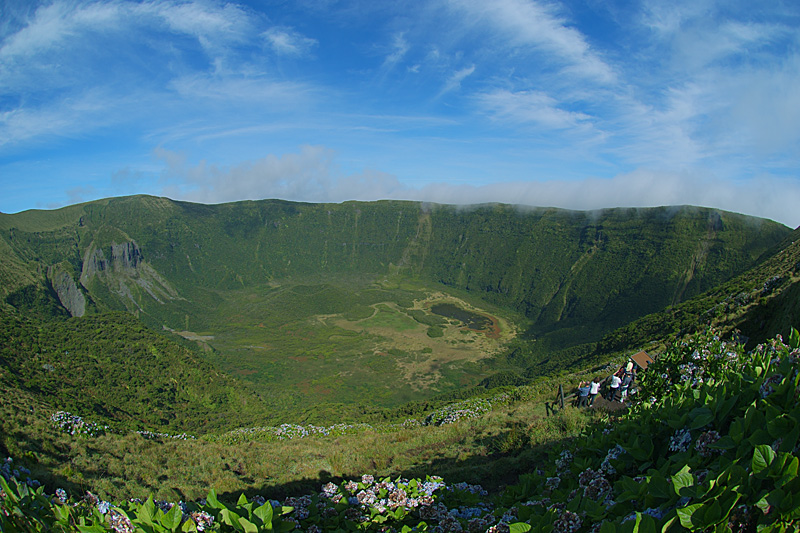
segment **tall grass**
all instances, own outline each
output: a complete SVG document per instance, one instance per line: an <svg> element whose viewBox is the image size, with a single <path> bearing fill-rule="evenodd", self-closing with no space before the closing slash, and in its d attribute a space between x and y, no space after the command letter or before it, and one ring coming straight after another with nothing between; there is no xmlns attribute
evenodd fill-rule
<svg viewBox="0 0 800 533"><path fill-rule="evenodd" d="M51 490L61 486L78 495L89 490L105 499L146 498L151 495L158 499L191 501L204 497L212 486L223 498L243 492L273 498L304 491L316 491L324 482L358 477L362 475L418 477L434 472L453 482L480 483L492 490L513 483L518 475L532 467L549 446L577 435L594 414L569 408L548 419L537 398L498 408L479 418L463 419L452 424L398 429L373 429L337 436L317 436L268 442L255 440L232 443L212 440L213 436L184 441L164 437L149 439L137 433L109 433L96 437L68 435L56 429L49 419L51 408L20 391L0 398L0 445L4 453L19 459Z"/></svg>

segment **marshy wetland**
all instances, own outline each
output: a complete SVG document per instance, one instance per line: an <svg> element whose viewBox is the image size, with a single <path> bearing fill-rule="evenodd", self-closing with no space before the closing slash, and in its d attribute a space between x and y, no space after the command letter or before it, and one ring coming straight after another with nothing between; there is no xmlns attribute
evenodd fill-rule
<svg viewBox="0 0 800 533"><path fill-rule="evenodd" d="M381 278L341 276L324 279L284 280L256 290L225 293L223 302L215 309L209 309L219 327L200 332L181 332L185 338L200 341L206 348L206 357L227 372L248 383L275 406L295 410L323 403L344 403L372 407L391 407L474 385L490 374L481 362L503 350L524 324L524 318L481 301L473 296L429 283L393 283Z"/></svg>

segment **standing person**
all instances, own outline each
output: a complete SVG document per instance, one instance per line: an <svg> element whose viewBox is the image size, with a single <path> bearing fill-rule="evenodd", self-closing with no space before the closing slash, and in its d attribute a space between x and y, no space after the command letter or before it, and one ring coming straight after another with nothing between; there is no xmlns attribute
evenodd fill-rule
<svg viewBox="0 0 800 533"><path fill-rule="evenodd" d="M622 380L619 375L622 370L621 368L612 375L610 387L611 391L610 396L610 401L619 401L619 393Z"/></svg>
<svg viewBox="0 0 800 533"><path fill-rule="evenodd" d="M592 381L590 385L589 395L590 397L588 405L592 407L595 399L599 392L600 388L600 384L599 380L596 376Z"/></svg>
<svg viewBox="0 0 800 533"><path fill-rule="evenodd" d="M588 405L588 401L590 390L590 385L586 382L581 382L578 389L579 398L578 399L578 407L584 407Z"/></svg>
<svg viewBox="0 0 800 533"><path fill-rule="evenodd" d="M620 391L621 397L620 401L623 403L627 400L628 390L634 379L634 375L632 371L630 372L626 371L622 379L620 387Z"/></svg>

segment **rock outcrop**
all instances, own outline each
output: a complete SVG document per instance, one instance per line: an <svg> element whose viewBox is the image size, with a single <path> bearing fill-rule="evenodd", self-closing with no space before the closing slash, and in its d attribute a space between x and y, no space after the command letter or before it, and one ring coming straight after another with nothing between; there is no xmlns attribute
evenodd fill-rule
<svg viewBox="0 0 800 533"><path fill-rule="evenodd" d="M180 298L176 290L145 261L141 250L135 241L131 240L120 243L114 242L105 250L110 253L109 259L103 249L93 244L86 250L80 280L82 285L88 289L95 279L99 278L113 293L120 297L129 310L141 309L140 299L145 294L162 304L166 301Z"/></svg>
<svg viewBox="0 0 800 533"><path fill-rule="evenodd" d="M86 311L86 299L81 289L76 282L71 274L61 265L55 265L49 267L47 271L47 278L63 307L68 310L73 317L79 317L84 315Z"/></svg>

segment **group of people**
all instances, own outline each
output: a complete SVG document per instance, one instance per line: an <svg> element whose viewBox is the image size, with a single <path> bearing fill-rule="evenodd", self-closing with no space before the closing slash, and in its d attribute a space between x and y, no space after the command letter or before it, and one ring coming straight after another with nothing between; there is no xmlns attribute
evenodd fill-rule
<svg viewBox="0 0 800 533"><path fill-rule="evenodd" d="M578 407L591 407L600 391L600 382L598 378L594 378L590 383L585 381L580 383L578 389Z"/></svg>
<svg viewBox="0 0 800 533"><path fill-rule="evenodd" d="M610 401L615 401L623 403L627 400L628 393L636 378L636 373L633 362L629 362L626 366L620 368L613 374L609 377L609 388L608 395L604 397ZM592 407L596 397L600 393L601 383L600 378L595 378L590 382L585 380L579 384L577 394L577 407Z"/></svg>
<svg viewBox="0 0 800 533"><path fill-rule="evenodd" d="M627 399L628 393L636 378L636 372L634 368L633 362L629 362L626 367L621 367L611 376L609 400L624 403Z"/></svg>

